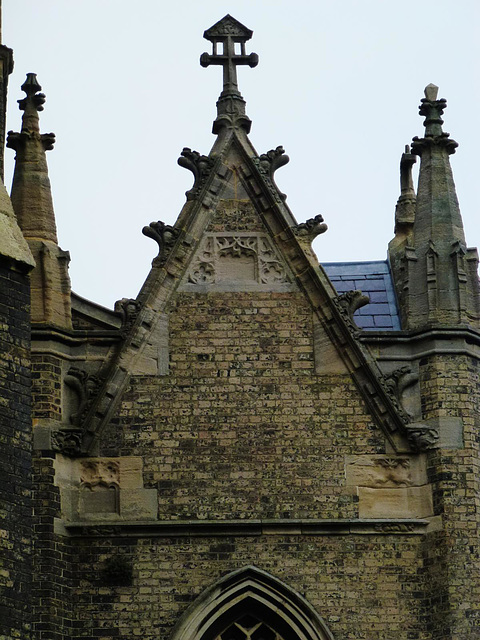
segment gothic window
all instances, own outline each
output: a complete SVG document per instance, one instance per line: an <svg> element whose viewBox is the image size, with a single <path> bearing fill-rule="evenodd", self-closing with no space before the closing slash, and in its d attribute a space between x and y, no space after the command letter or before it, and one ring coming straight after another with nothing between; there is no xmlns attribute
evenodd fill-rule
<svg viewBox="0 0 480 640"><path fill-rule="evenodd" d="M190 606L176 625L170 640L333 640L333 637L322 619L309 603L296 591L270 574L252 566L246 566L224 576L204 591Z"/></svg>

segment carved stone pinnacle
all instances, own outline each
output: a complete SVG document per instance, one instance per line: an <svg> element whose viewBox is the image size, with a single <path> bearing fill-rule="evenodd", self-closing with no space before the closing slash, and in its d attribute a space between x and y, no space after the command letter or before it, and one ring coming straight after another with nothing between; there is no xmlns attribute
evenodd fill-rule
<svg viewBox="0 0 480 640"><path fill-rule="evenodd" d="M213 126L213 134L219 134L224 128L232 128L243 129L248 133L250 129L251 123L245 112L245 102L238 88L237 77L237 65L246 65L254 68L258 63L258 57L256 53L247 54L245 48L246 41L250 39L253 32L229 15L228 15L204 32L204 37L211 42L213 47L212 54L203 53L200 58L201 66L206 67L213 65L223 66L223 89L217 102L217 117Z"/></svg>

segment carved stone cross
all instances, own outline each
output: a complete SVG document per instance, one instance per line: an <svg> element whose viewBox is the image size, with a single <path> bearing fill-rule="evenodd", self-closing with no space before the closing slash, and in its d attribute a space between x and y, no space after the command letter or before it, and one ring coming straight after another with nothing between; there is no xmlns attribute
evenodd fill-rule
<svg viewBox="0 0 480 640"><path fill-rule="evenodd" d="M203 53L200 58L200 64L204 67L211 65L223 65L223 89L222 96L231 95L239 95L236 65L247 65L253 68L258 64L258 55L254 53L247 55L245 51L245 44L252 36L253 32L229 15L228 15L204 32L204 37L213 43L213 54Z"/></svg>

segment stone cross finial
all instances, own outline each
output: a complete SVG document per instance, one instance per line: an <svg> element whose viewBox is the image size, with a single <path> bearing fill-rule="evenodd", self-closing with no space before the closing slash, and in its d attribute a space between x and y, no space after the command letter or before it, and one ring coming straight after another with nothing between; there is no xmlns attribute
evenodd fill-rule
<svg viewBox="0 0 480 640"><path fill-rule="evenodd" d="M227 15L212 27L204 32L204 37L213 43L213 54L203 53L200 58L200 64L204 67L211 65L223 65L223 96L230 95L239 95L236 69L237 65L247 65L253 68L258 64L258 55L254 53L247 55L245 51L245 42L251 38L253 32L229 15Z"/></svg>

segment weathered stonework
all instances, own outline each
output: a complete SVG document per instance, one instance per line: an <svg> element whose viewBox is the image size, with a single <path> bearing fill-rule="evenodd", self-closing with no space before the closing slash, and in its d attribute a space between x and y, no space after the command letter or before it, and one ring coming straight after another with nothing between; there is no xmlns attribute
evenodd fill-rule
<svg viewBox="0 0 480 640"><path fill-rule="evenodd" d="M83 458L75 460L59 456L56 460L56 481L60 489L62 509L62 517L67 521L92 521L99 520L103 522L110 520L119 521L151 520L157 518L157 492L153 489L144 489L142 470L143 464L141 458Z"/></svg>
<svg viewBox="0 0 480 640"><path fill-rule="evenodd" d="M53 134L39 134L38 113L45 99L33 73L26 80L22 132L9 136L18 156L13 198L23 238L5 193L0 193L0 350L0 461L6 472L0 487L1 509L7 516L0 530L0 637L55 640L142 638L149 640L328 640L404 638L410 640L477 640L480 627L480 520L479 298L476 251L467 249L447 155L457 146L441 129L444 102L429 85L421 107L427 131L401 157L401 186L389 259L401 311L401 330L363 331L353 315L370 302L357 283L337 293L311 247L312 240L327 229L320 214L298 225L273 177L288 160L281 146L259 156L247 136L250 125L236 79L236 65L256 66L259 57L245 50L252 31L228 15L204 33L213 50L201 56L202 66L221 65L225 76L213 132L218 136L208 157L185 147L178 163L192 172L195 180L175 225L153 222L142 231L158 243L159 253L137 298L121 298L111 311L71 293L67 270L69 255L58 247L45 153L53 144ZM415 153L421 156L420 185L416 196L411 171ZM37 262L30 281L34 307L28 311L28 270L34 265L29 246Z"/></svg>
<svg viewBox="0 0 480 640"><path fill-rule="evenodd" d="M206 234L188 272L184 286L185 290L208 287L213 290L231 289L243 290L247 287L256 288L280 289L291 288L292 277L287 267L276 251L270 239L265 234L249 233L239 233L232 235L226 233Z"/></svg>

